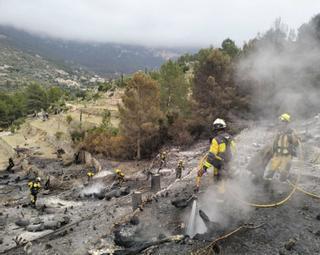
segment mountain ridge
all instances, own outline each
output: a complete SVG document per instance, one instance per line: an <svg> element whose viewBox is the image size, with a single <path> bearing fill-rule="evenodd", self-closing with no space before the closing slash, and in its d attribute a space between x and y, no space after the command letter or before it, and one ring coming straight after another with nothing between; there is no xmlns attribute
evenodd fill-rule
<svg viewBox="0 0 320 255"><path fill-rule="evenodd" d="M27 32L10 27L0 25L0 40L5 41L14 47L32 54L38 54L50 60L62 63L68 66L72 66L94 72L106 77L116 76L122 73L132 73L139 70L149 70L158 69L166 60L179 57L181 54L192 51L192 49L177 49L155 48L150 48L142 46L125 44L107 43L80 42L53 38L31 34Z"/></svg>

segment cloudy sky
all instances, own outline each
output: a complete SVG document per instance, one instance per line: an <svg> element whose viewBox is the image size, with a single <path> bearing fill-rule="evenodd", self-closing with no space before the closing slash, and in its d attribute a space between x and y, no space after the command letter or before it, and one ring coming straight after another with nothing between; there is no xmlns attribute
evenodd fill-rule
<svg viewBox="0 0 320 255"><path fill-rule="evenodd" d="M255 36L258 32L262 32L269 28L278 16L292 28L297 28L303 23L308 22L311 17L320 12L320 0L314 0L0 0L0 24L11 25L35 33L40 33L62 38L89 41L131 43L152 46L200 46L217 45L224 39L229 37L235 40L240 45L245 41Z"/></svg>

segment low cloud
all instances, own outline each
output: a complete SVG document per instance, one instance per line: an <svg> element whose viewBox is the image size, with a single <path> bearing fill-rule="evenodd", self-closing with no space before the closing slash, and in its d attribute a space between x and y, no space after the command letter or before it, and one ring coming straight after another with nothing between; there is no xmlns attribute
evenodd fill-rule
<svg viewBox="0 0 320 255"><path fill-rule="evenodd" d="M75 1L69 0L0 0L0 24L9 25L35 33L48 35L54 37L87 41L129 43L152 46L199 46L218 45L223 39L230 37L240 44L253 37L260 31L265 31L277 17L281 17L290 27L297 28L303 23L307 21L320 10L320 2L312 0L299 1L295 0L284 0L280 1L272 0L230 0L226 1L210 0L182 0L178 1L166 0L79 0Z"/></svg>

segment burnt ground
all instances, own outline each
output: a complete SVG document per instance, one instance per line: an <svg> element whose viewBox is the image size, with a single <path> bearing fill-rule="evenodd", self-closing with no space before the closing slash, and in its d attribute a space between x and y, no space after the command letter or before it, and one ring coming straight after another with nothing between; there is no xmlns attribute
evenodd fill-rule
<svg viewBox="0 0 320 255"><path fill-rule="evenodd" d="M275 179L269 188L262 183L253 181L251 175L245 170L251 158L267 144L272 136L272 129L265 127L253 127L245 130L237 137L238 153L233 166L235 177L227 182L225 192L222 196L212 182L211 172L204 176L201 191L197 195L197 209L203 210L217 227L208 231L197 213L196 226L190 237L186 236L191 208L195 176L199 161L208 146L206 142L201 142L186 150L170 149L167 167L162 170L161 181L162 191L155 193L150 192L150 182L142 173L144 166L128 174L131 179L123 186L130 186L130 191L124 192L117 191L116 197L105 199L112 183L111 164L103 160L103 174L94 178L92 183L86 186L84 166L74 165L63 167L59 161L45 161L34 158L30 162L71 184L67 189L40 193L37 211L27 206L28 200L27 179L16 182L14 174L0 180L1 203L0 230L2 241L0 248L0 254L214 254L220 252L220 254L320 254L320 248L320 201L304 194L297 190L287 202L280 206L269 208L255 208L241 202L242 200L265 204L276 202L284 199L293 188ZM299 186L313 193L320 194L320 176L317 158L318 146L319 123L315 122L314 129L309 129L308 134L304 133L305 127L298 127L305 143L305 161L295 160L292 167L292 183L301 172ZM145 203L142 211L137 210L134 218L131 203L131 192L135 190L142 190ZM182 180L175 181L174 168L181 157L187 163ZM236 229L241 226L246 226L231 236L216 243L214 251L206 248L212 241ZM189 198L188 203L177 208L171 202ZM17 226L17 220L30 220L28 227ZM178 241L167 240L181 234ZM52 229L41 229L50 225ZM142 247L149 243L151 247ZM13 239L19 239L18 244Z"/></svg>

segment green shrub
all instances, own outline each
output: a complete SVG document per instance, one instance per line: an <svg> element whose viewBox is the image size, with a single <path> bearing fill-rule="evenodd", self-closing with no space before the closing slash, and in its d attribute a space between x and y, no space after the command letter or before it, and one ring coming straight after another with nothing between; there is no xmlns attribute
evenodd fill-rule
<svg viewBox="0 0 320 255"><path fill-rule="evenodd" d="M55 136L57 140L60 140L62 138L63 134L63 132L59 131L55 133Z"/></svg>
<svg viewBox="0 0 320 255"><path fill-rule="evenodd" d="M85 137L85 131L81 130L74 130L70 132L71 138L73 142L78 142L82 141Z"/></svg>
<svg viewBox="0 0 320 255"><path fill-rule="evenodd" d="M67 115L66 118L66 120L67 122L69 126L70 124L71 123L73 119L71 115Z"/></svg>

